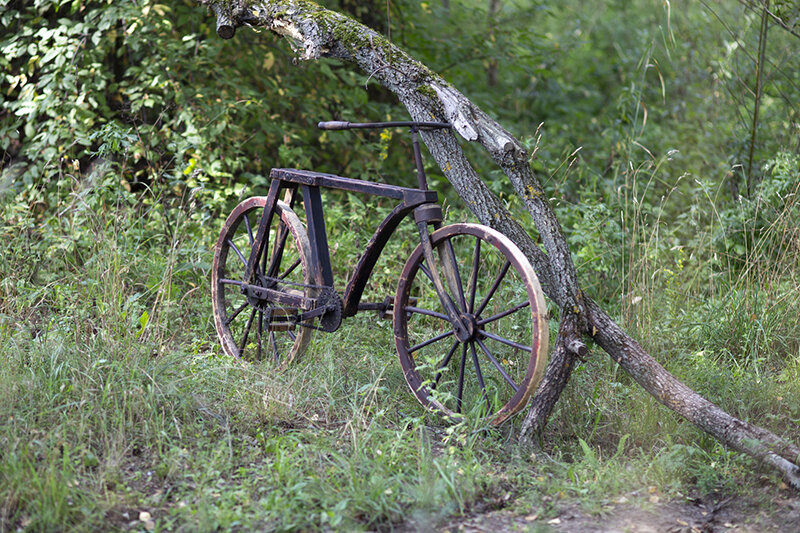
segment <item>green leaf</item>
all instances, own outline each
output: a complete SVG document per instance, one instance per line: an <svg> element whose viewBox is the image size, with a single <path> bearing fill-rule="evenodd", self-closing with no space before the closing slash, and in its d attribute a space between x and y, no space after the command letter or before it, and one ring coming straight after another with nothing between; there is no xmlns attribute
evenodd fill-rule
<svg viewBox="0 0 800 533"><path fill-rule="evenodd" d="M598 466L598 462L595 453L583 439L579 438L578 440L584 454L584 459L589 465L594 467Z"/></svg>
<svg viewBox="0 0 800 533"><path fill-rule="evenodd" d="M150 317L148 312L145 309L139 317L140 330L137 334L137 337L140 337L143 333L145 329L149 322Z"/></svg>

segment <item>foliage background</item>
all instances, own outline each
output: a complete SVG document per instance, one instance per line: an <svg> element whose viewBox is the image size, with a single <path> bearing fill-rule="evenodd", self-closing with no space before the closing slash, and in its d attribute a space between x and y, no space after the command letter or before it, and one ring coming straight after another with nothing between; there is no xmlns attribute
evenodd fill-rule
<svg viewBox="0 0 800 533"><path fill-rule="evenodd" d="M64 522L86 530L102 523L137 524L139 509L149 508L165 530L183 524L249 525L285 529L316 527L383 527L405 520L441 520L479 505L508 506L509 497L552 515L554 494L565 493L593 507L644 482L666 493L740 489L749 463L667 414L600 355L579 367L542 443L552 461L543 463L512 445L513 427L498 435L443 426L411 401L393 360L390 331L367 318L354 321L332 340L319 339L310 362L283 376L221 359L208 306L210 251L223 217L242 197L263 192L271 166L303 167L404 185L414 183L408 139L396 131L379 135L320 132L314 126L319 119L379 120L406 116L393 97L363 74L334 61L293 65L286 44L267 34L241 29L231 42L215 37L213 16L190 1L0 0L0 238L0 354L0 528L58 529ZM323 5L346 11L389 37L445 77L524 141L566 230L584 287L673 372L732 413L797 440L800 433L800 319L798 315L800 84L796 36L774 25L764 34L757 2L695 2L678 5L656 0L546 3L539 0L492 1L330 0ZM343 278L384 207L350 195L330 196L328 219L337 270ZM490 186L525 220L510 186L484 155L467 146ZM373 284L383 299L410 248L401 240L392 246ZM435 168L430 169L452 220L470 217ZM796 31L797 7L781 1L773 11ZM752 144L758 67L764 80L755 140ZM336 345L347 342L358 365L342 362Z"/></svg>

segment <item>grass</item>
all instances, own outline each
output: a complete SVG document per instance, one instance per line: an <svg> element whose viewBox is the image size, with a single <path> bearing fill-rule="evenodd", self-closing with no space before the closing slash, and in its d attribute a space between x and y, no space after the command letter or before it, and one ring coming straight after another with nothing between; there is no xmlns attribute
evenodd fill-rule
<svg viewBox="0 0 800 533"><path fill-rule="evenodd" d="M65 525L82 531L106 527L146 527L138 518L146 510L160 529L260 528L290 530L329 527L348 529L382 528L408 520L426 521L465 511L493 494L496 483L481 474L489 465L475 436L431 422L408 393L395 361L390 324L367 315L335 337L318 339L313 355L280 375L261 365L235 362L219 355L209 315L207 276L202 270L187 270L177 276L175 247L141 226L106 212L93 221L103 230L91 245L46 257L33 275L27 262L36 259L45 224L20 220L4 228L14 249L6 257L0 345L5 360L0 371L1 529L61 530Z"/></svg>
<svg viewBox="0 0 800 533"><path fill-rule="evenodd" d="M138 81L79 67L81 56L93 61L90 46L65 66L109 81L116 111L106 117L64 119L61 89L28 92L43 108L28 115L27 128L6 127L0 193L0 531L384 530L424 528L497 509L538 518L527 525L538 532L566 505L605 515L622 497L638 505L690 496L753 494L768 501L782 485L747 457L731 452L660 405L596 348L576 369L537 449L516 444L519 418L495 431L472 421L453 426L422 409L407 388L398 364L390 323L368 314L347 321L335 335L317 334L309 354L285 373L223 357L214 333L209 294L210 251L231 199L249 181L265 184L266 167L313 160L361 177L381 166L392 184L410 167L397 135L383 168L369 146L300 131L327 114L359 109L376 118L384 116L381 93L349 90L365 80L308 69L312 80L295 84L299 71L260 61L219 80L236 80L236 88L193 77L188 107L164 97L145 113L138 93L180 92L151 78L145 64L132 66ZM424 30L440 17L416 17L418 50L515 133L536 132L532 160L565 228L583 287L671 372L727 411L800 443L800 213L797 158L778 149L797 151L792 70L792 36L772 30L770 54L778 65L767 87L759 129L760 191L747 198L731 199L750 126L750 61L756 17L747 11L704 4L673 11L668 3L625 5L625 25L615 9L586 10L584 3L570 2L537 15L537 32L508 33L508 63L499 86L482 90L481 59L464 38ZM372 234L367 228L391 209L375 200L342 194L326 205L332 256L341 281ZM391 244L373 282L379 300L392 293L415 236L413 225ZM512 210L521 207L502 176L479 156L476 167ZM45 82L38 68L48 63L45 40L27 49L28 88ZM46 169L38 176L14 177L30 150L15 154L21 141L48 144L31 168ZM111 32L106 47L116 57L139 58L136 45ZM177 24L175 45L199 58L220 52L196 45ZM449 220L469 220L441 177L431 179L455 206L446 209ZM451 24L461 35L483 35L486 15L472 9L478 18L468 24ZM168 79L185 86L179 72L200 73L179 52ZM249 93L242 80L267 70L273 73ZM345 91L319 85L325 76L346 84ZM451 61L458 49L479 61ZM112 171L104 176L96 156L108 161ZM11 51L11 69L27 60ZM136 30L125 33L134 39L154 35ZM96 144L82 151L86 135Z"/></svg>
<svg viewBox="0 0 800 533"><path fill-rule="evenodd" d="M82 195L80 188L62 197L49 211L63 216L32 212L8 202L1 236L9 246L1 261L0 354L0 531L23 529L42 531L114 529L201 530L386 530L400 526L423 527L465 515L503 508L520 515L555 516L563 502L573 502L594 513L606 513L618 499L679 498L691 493L746 492L779 483L745 457L732 453L667 411L599 352L579 366L548 427L541 449L525 449L514 441L519 420L494 431L469 421L453 427L421 409L405 384L394 350L391 324L367 313L351 320L335 335L317 334L312 349L301 362L280 374L261 364L236 362L220 354L210 315L208 264L215 231L205 221L216 216L184 201L161 215L157 205L101 188ZM800 441L800 370L793 285L797 281L791 265L772 263L770 284L757 285L747 267L728 284L718 283L705 304L680 305L701 268L715 268L709 261L677 270L674 250L659 245L652 233L644 233L629 257L645 257L658 276L629 276L629 292L650 299L645 317L638 308L621 307L628 324L668 369L735 415ZM347 263L368 233L346 231L354 223L349 209L331 209L329 227L341 262ZM398 241L374 286L387 291L407 245Z"/></svg>
<svg viewBox="0 0 800 533"><path fill-rule="evenodd" d="M144 510L156 517L160 528L225 529L238 526L304 530L327 525L348 529L379 527L401 522L409 507L419 516L442 516L463 511L491 490L491 482L478 481L485 464L476 457L476 440L442 451L440 429L431 430L419 419L388 412L397 402L385 381L397 392L400 375L386 376L386 361L376 360L370 365L364 345L353 347L360 366L340 359L338 350L322 348L321 363L312 360L276 377L262 368L180 350L154 356L157 345L139 342L125 351L120 342L87 337L72 347L73 340L51 330L29 341L25 330L3 339L6 364L3 373L3 524L55 531L65 523L90 530L110 521L121 526ZM113 354L112 359L96 359L97 354ZM356 369L353 374L342 373L344 368Z"/></svg>

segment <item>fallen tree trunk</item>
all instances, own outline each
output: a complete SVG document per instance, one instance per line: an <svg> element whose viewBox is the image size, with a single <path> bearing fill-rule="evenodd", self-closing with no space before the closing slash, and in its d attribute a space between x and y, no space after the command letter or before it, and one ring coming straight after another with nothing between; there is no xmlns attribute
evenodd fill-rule
<svg viewBox="0 0 800 533"><path fill-rule="evenodd" d="M561 324L550 363L522 426L521 439L528 439L542 430L548 417L567 383L576 359L587 353L581 337L587 334L642 386L662 403L735 450L749 454L784 477L793 486L800 489L800 449L768 431L736 419L693 391L670 374L580 290L570 252L562 230L528 161L529 154L515 138L442 78L370 29L343 15L322 8L307 0L198 0L213 8L217 16L217 31L222 38L232 38L238 26L263 27L289 40L300 61L332 57L356 63L363 71L397 95L414 120L447 120L466 141L480 143L510 180L532 217L545 251L539 248L525 229L519 225L473 169L452 133L440 130L422 132L423 140L444 174L480 222L501 231L514 241L531 261L547 295L561 310Z"/></svg>

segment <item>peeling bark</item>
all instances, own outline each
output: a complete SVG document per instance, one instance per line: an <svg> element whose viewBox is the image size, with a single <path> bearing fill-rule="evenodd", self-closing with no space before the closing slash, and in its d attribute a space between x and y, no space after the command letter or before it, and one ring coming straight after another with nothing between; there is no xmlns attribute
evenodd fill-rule
<svg viewBox="0 0 800 533"><path fill-rule="evenodd" d="M307 0L197 0L215 9L220 37L229 38L237 26L249 25L266 28L290 41L299 60L333 57L356 63L365 73L396 94L415 121L450 121L457 133L467 141L480 143L509 179L531 215L544 247L543 252L484 183L470 164L453 133L443 130L422 132L423 140L446 177L480 222L502 232L518 245L532 263L545 293L563 312L558 338L550 362L522 427L521 438L528 439L542 430L550 413L567 383L577 358L587 352L580 336L589 335L643 387L665 405L733 449L749 454L780 474L795 487L800 489L800 449L770 432L737 419L693 391L666 371L591 300L583 297L564 234L529 163L529 154L512 135L442 78L374 31L343 15L326 10Z"/></svg>

